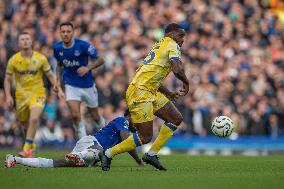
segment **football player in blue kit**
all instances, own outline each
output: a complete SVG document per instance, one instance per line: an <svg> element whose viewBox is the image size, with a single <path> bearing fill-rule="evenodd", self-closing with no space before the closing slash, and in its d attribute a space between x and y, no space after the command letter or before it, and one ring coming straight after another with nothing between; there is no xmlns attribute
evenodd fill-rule
<svg viewBox="0 0 284 189"><path fill-rule="evenodd" d="M131 124L129 110L125 110L124 116L120 116L114 119L101 129L93 136L85 136L80 139L70 154L65 155L65 157L57 160L42 158L24 158L18 157L8 154L6 156L5 167L13 167L17 164L34 167L40 167L44 168L53 167L64 167L85 166L89 167L100 161L100 157L103 151L114 146L127 138L132 132L136 132L135 128ZM133 158L139 166L143 166L143 161L139 158L136 149L128 152Z"/></svg>
<svg viewBox="0 0 284 189"><path fill-rule="evenodd" d="M65 98L71 113L74 128L79 139L86 135L86 129L81 119L80 106L81 102L85 102L92 117L95 122L96 126L100 128L104 125L104 119L100 115L98 109L98 96L97 91L92 73L92 70L97 68L104 64L103 58L99 56L97 51L95 47L88 42L74 37L74 25L70 22L60 23L60 33L62 40L54 44L53 51L54 49L54 56L58 62L57 71L57 81L54 87L54 91L58 93L59 98ZM61 80L63 80L65 88L65 96L61 88ZM90 58L93 61L89 61Z"/></svg>

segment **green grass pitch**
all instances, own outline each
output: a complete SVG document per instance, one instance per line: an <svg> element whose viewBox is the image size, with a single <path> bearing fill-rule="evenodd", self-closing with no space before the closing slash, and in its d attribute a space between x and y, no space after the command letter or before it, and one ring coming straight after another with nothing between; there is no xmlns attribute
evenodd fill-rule
<svg viewBox="0 0 284 189"><path fill-rule="evenodd" d="M55 189L60 188L75 189L99 188L128 189L145 188L160 189L185 188L200 189L204 188L215 189L273 189L275 188L284 189L284 156L278 156L255 157L233 156L193 156L178 154L167 156L161 156L161 161L169 170L165 172L158 171L148 165L144 167L137 167L135 162L126 154L117 156L113 161L110 172L102 172L100 167L90 168L30 168L19 165L13 168L8 169L4 168L4 158L6 153L15 153L15 151L8 151L0 150L0 156L2 165L0 169L0 188L5 189L10 188L31 189L35 188L40 189ZM42 157L53 158L59 158L67 152L62 151L40 151L37 155Z"/></svg>

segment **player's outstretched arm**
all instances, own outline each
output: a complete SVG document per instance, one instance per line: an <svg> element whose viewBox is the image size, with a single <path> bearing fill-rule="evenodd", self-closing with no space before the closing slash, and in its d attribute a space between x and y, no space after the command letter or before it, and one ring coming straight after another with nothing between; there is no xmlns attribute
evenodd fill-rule
<svg viewBox="0 0 284 189"><path fill-rule="evenodd" d="M185 73L181 60L175 59L177 60L170 60L171 68L171 69L175 76L177 78L181 81L183 82L183 90L180 91L180 95L184 96L185 95L189 92L189 83L188 79L185 74Z"/></svg>
<svg viewBox="0 0 284 189"><path fill-rule="evenodd" d="M62 66L60 62L57 62L56 77L55 85L54 85L53 89L55 93L57 93L59 99L64 99L65 97L65 96L61 87L61 78L62 70Z"/></svg>
<svg viewBox="0 0 284 189"><path fill-rule="evenodd" d="M158 89L158 91L162 93L171 101L175 102L179 96L179 93L177 92L173 92L166 88L165 86L161 85Z"/></svg>
<svg viewBox="0 0 284 189"><path fill-rule="evenodd" d="M11 93L11 87L12 79L12 75L7 73L6 73L4 81L4 90L6 97L6 102L7 102L9 107L12 107L14 103Z"/></svg>
<svg viewBox="0 0 284 189"><path fill-rule="evenodd" d="M104 59L101 57L99 57L94 61L89 62L87 66L90 70L95 69L101 66L105 63Z"/></svg>
<svg viewBox="0 0 284 189"><path fill-rule="evenodd" d="M144 165L138 154L136 149L132 150L128 152L131 156L136 162L139 166L143 166ZM124 131L120 131L120 135L122 140L125 140L127 137L128 139L129 133Z"/></svg>
<svg viewBox="0 0 284 189"><path fill-rule="evenodd" d="M51 70L47 70L49 71L45 72L45 74L48 79L52 85L53 87L57 84L56 83L55 77L52 71Z"/></svg>
<svg viewBox="0 0 284 189"><path fill-rule="evenodd" d="M57 67L56 71L57 69L56 74L56 85L58 85L58 87L61 87L61 81L62 71L62 67L61 63L57 62Z"/></svg>
<svg viewBox="0 0 284 189"><path fill-rule="evenodd" d="M139 166L144 166L143 162L140 158L138 154L136 149L132 150L128 152L136 162Z"/></svg>

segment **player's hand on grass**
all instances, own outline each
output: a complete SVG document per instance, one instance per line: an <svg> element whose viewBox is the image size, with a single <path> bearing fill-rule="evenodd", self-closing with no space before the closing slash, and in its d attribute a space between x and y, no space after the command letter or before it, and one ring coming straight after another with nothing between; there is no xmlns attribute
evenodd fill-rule
<svg viewBox="0 0 284 189"><path fill-rule="evenodd" d="M144 165L144 164L142 160L141 160L138 162L136 163L140 166L138 167L143 167Z"/></svg>
<svg viewBox="0 0 284 189"><path fill-rule="evenodd" d="M10 108L13 107L14 103L14 101L12 97L11 96L7 96L6 101L8 105Z"/></svg>
<svg viewBox="0 0 284 189"><path fill-rule="evenodd" d="M91 70L87 67L85 66L80 67L77 71L77 73L80 74L78 75L82 77L83 76Z"/></svg>

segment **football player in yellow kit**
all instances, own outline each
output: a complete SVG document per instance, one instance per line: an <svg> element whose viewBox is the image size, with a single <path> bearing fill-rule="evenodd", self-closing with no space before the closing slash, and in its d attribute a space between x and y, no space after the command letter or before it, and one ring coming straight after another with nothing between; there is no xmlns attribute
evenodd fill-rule
<svg viewBox="0 0 284 189"><path fill-rule="evenodd" d="M143 156L142 160L160 170L166 170L165 166L162 166L157 155L159 151L171 137L184 118L171 101L175 101L179 96L183 96L187 94L189 90L189 82L185 74L182 63L180 49L184 41L185 32L179 24L172 23L167 26L165 30L165 37L153 45L148 55L144 60L144 64L138 69L126 92L126 101L131 114L132 121L137 130L137 132L131 135L125 140L111 148L107 149L102 156L102 170L107 171L110 169L111 160L115 155L132 150L139 146L150 142L153 135L153 120L155 115L164 120L165 122L162 126L159 133L150 150ZM162 85L163 81L171 71L174 73L175 77L183 82L183 88L172 92Z"/></svg>
<svg viewBox="0 0 284 189"><path fill-rule="evenodd" d="M21 52L18 52L11 57L8 62L4 83L4 88L6 96L6 100L9 106L12 107L14 103L13 99L10 92L13 75L15 80L16 86L15 98L17 118L20 122L25 134L25 142L23 148L23 150L20 154L25 157L32 157L35 149L34 139L37 128L39 124L40 117L44 107L46 98L46 93L45 88L43 82L43 74L45 74L54 87L55 82L55 78L50 66L45 56L37 52L32 49L32 39L30 34L26 32L22 32L19 36L18 44Z"/></svg>

